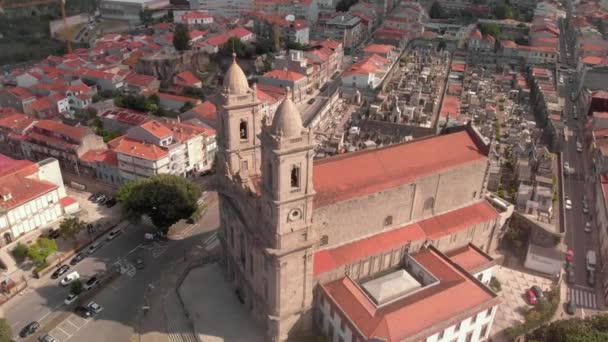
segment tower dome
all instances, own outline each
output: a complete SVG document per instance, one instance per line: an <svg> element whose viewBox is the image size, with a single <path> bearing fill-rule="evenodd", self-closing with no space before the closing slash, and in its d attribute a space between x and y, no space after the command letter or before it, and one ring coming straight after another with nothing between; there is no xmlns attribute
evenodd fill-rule
<svg viewBox="0 0 608 342"><path fill-rule="evenodd" d="M236 61L236 54L233 53L233 62L229 68L224 76L223 81L223 87L225 92L232 95L242 95L247 93L250 88L249 87L246 76Z"/></svg>
<svg viewBox="0 0 608 342"><path fill-rule="evenodd" d="M290 93L287 90L286 96L282 103L279 106L276 111L272 122L271 133L277 136L281 135L285 137L293 137L298 136L302 133L303 127L301 116L296 106L289 97Z"/></svg>

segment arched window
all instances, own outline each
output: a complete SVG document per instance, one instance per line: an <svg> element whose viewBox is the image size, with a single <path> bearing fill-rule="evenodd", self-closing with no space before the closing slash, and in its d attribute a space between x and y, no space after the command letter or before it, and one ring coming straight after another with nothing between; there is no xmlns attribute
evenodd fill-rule
<svg viewBox="0 0 608 342"><path fill-rule="evenodd" d="M240 139L243 140L247 140L248 138L248 128L247 121L243 120L242 120L239 125L239 131Z"/></svg>
<svg viewBox="0 0 608 342"><path fill-rule="evenodd" d="M426 199L424 203L424 210L426 210L433 209L434 205L434 198L432 197L430 197Z"/></svg>
<svg viewBox="0 0 608 342"><path fill-rule="evenodd" d="M300 186L300 169L299 167L294 165L293 167L292 165L291 176L291 187L295 189L299 188Z"/></svg>
<svg viewBox="0 0 608 342"><path fill-rule="evenodd" d="M329 244L328 243L328 235L324 235L321 237L320 244L321 246Z"/></svg>
<svg viewBox="0 0 608 342"><path fill-rule="evenodd" d="M387 216L384 220L384 226L387 226L392 225L393 221L393 217L389 215L390 216Z"/></svg>

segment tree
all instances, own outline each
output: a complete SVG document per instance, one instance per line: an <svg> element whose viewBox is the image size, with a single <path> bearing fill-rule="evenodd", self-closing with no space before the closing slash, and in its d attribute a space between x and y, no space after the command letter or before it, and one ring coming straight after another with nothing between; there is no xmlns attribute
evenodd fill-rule
<svg viewBox="0 0 608 342"><path fill-rule="evenodd" d="M500 27L496 24L492 23L482 23L478 25L478 27L482 34L487 35L487 34L491 35L497 39L501 38L502 34Z"/></svg>
<svg viewBox="0 0 608 342"><path fill-rule="evenodd" d="M504 3L494 8L494 16L498 19L513 19L514 17L514 13L513 8L508 4Z"/></svg>
<svg viewBox="0 0 608 342"><path fill-rule="evenodd" d="M187 26L182 24L178 24L175 28L173 38L173 44L176 50L181 52L186 50L189 48L190 40L190 36L189 31Z"/></svg>
<svg viewBox="0 0 608 342"><path fill-rule="evenodd" d="M34 244L29 247L28 252L28 257L37 265L41 265L45 263L48 256L57 251L57 245L55 241L51 239L45 238L39 238Z"/></svg>
<svg viewBox="0 0 608 342"><path fill-rule="evenodd" d="M444 16L444 11L440 3L436 1L434 1L429 11L429 14L430 18L435 19L442 19Z"/></svg>
<svg viewBox="0 0 608 342"><path fill-rule="evenodd" d="M79 295L81 294L83 290L83 286L82 282L78 279L77 279L70 283L70 292L75 295Z"/></svg>
<svg viewBox="0 0 608 342"><path fill-rule="evenodd" d="M123 203L123 211L129 219L136 221L140 220L143 215L149 216L155 226L165 229L181 219L187 219L195 212L198 206L197 202L201 194L201 190L194 184L182 177L166 174L161 174L145 179L127 183L121 187L117 195L117 199Z"/></svg>
<svg viewBox="0 0 608 342"><path fill-rule="evenodd" d="M85 222L76 217L69 217L62 220L59 227L59 233L62 238L66 240L75 240L76 235L85 228ZM106 138L104 135L104 140Z"/></svg>
<svg viewBox="0 0 608 342"><path fill-rule="evenodd" d="M247 58L247 50L245 45L239 38L235 37L230 37L227 42L222 45L219 50L219 55L226 57L232 56L234 52L238 58Z"/></svg>
<svg viewBox="0 0 608 342"><path fill-rule="evenodd" d="M139 13L141 23L145 25L147 25L153 22L154 20L152 15L152 11L148 10L141 10Z"/></svg>
<svg viewBox="0 0 608 342"><path fill-rule="evenodd" d="M574 318L566 320L560 320L543 325L527 335L528 340L533 340L539 342L568 342L572 341L579 342L599 342L608 340L608 318L604 315L598 315L583 319L579 318Z"/></svg>
<svg viewBox="0 0 608 342"><path fill-rule="evenodd" d="M27 257L28 253L28 247L22 243L18 243L16 247L11 251L11 253L16 260L18 262L22 262Z"/></svg>
<svg viewBox="0 0 608 342"><path fill-rule="evenodd" d="M348 12L349 8L354 5L359 1L357 0L341 0L337 3L336 8L336 12Z"/></svg>
<svg viewBox="0 0 608 342"><path fill-rule="evenodd" d="M194 105L189 101L185 103L184 104L180 109L180 113L183 113L188 111L193 108L194 108Z"/></svg>
<svg viewBox="0 0 608 342"><path fill-rule="evenodd" d="M304 45L300 43L292 41L287 41L286 45L287 49L292 50L302 50L304 49Z"/></svg>
<svg viewBox="0 0 608 342"><path fill-rule="evenodd" d="M0 342L8 342L12 341L12 334L13 336L12 330L10 324L6 321L7 320L3 318L1 319L0 320Z"/></svg>
<svg viewBox="0 0 608 342"><path fill-rule="evenodd" d="M273 40L270 38L258 36L256 40L256 44L255 46L256 50L256 54L261 55L271 52L276 52L275 46Z"/></svg>

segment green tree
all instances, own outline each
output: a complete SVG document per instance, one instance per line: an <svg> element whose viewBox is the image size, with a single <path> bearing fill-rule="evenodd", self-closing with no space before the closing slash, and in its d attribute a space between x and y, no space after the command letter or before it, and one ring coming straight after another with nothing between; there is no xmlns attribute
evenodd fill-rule
<svg viewBox="0 0 608 342"><path fill-rule="evenodd" d="M8 342L12 341L12 335L13 335L11 327L9 323L4 318L0 318L0 342Z"/></svg>
<svg viewBox="0 0 608 342"><path fill-rule="evenodd" d="M257 37L256 42L255 49L256 47L256 54L261 55L272 52L276 52L275 46L272 38L268 37Z"/></svg>
<svg viewBox="0 0 608 342"><path fill-rule="evenodd" d="M540 342L593 342L608 341L608 319L606 315L598 315L583 319L579 318L574 318L566 320L560 320L543 325L527 335L528 339Z"/></svg>
<svg viewBox="0 0 608 342"><path fill-rule="evenodd" d="M434 1L429 11L429 14L430 18L435 19L442 19L444 16L444 11L440 3L436 1Z"/></svg>
<svg viewBox="0 0 608 342"><path fill-rule="evenodd" d="M85 228L85 222L76 217L69 217L62 220L59 227L59 233L62 238L66 240L75 240L76 235ZM105 136L104 139L105 141Z"/></svg>
<svg viewBox="0 0 608 342"><path fill-rule="evenodd" d="M188 111L193 108L194 108L194 105L189 101L185 103L184 104L180 109L180 113L183 113Z"/></svg>
<svg viewBox="0 0 608 342"><path fill-rule="evenodd" d="M230 37L227 42L222 45L219 50L219 55L226 57L232 56L234 52L238 58L247 58L247 50L245 45L239 38L235 37Z"/></svg>
<svg viewBox="0 0 608 342"><path fill-rule="evenodd" d="M478 25L480 32L485 35L489 34L498 39L502 37L502 32L500 28L497 24L491 23L482 23Z"/></svg>
<svg viewBox="0 0 608 342"><path fill-rule="evenodd" d="M121 187L117 195L118 200L123 203L123 208L124 212L129 219L137 221L145 214L150 217L155 226L165 229L181 219L187 219L195 212L198 206L197 202L201 194L199 187L182 177L166 174L161 174L145 179L127 183Z"/></svg>
<svg viewBox="0 0 608 342"><path fill-rule="evenodd" d="M190 34L187 26L182 24L178 24L175 28L173 38L173 44L176 50L181 52L186 50L189 48L190 40Z"/></svg>
<svg viewBox="0 0 608 342"><path fill-rule="evenodd" d="M139 13L141 23L145 25L151 24L154 20L152 15L152 11L148 10L141 10Z"/></svg>
<svg viewBox="0 0 608 342"><path fill-rule="evenodd" d="M57 245L55 241L51 239L45 238L39 238L34 244L29 247L28 252L28 257L37 265L41 265L45 263L48 256L57 251Z"/></svg>
<svg viewBox="0 0 608 342"><path fill-rule="evenodd" d="M304 45L300 43L292 41L287 41L286 45L287 49L292 50L302 50L304 49Z"/></svg>
<svg viewBox="0 0 608 342"><path fill-rule="evenodd" d="M504 3L495 7L493 12L495 17L498 19L513 19L514 17L514 12L512 6L508 4Z"/></svg>
<svg viewBox="0 0 608 342"><path fill-rule="evenodd" d="M28 255L28 247L22 243L20 241L15 248L11 251L11 253L16 260L17 262L21 262L25 260L25 259Z"/></svg>
<svg viewBox="0 0 608 342"><path fill-rule="evenodd" d="M79 295L81 294L83 290L83 286L82 282L78 279L70 283L70 291L72 294Z"/></svg>
<svg viewBox="0 0 608 342"><path fill-rule="evenodd" d="M351 6L355 5L358 1L359 0L341 0L337 3L336 8L336 12L347 12Z"/></svg>

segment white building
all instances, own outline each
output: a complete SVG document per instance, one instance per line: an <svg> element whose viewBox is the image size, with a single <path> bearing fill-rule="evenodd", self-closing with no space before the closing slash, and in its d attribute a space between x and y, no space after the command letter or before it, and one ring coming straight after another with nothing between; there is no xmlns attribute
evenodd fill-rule
<svg viewBox="0 0 608 342"><path fill-rule="evenodd" d="M17 240L22 236L34 230L50 225L59 219L65 214L72 214L79 211L78 203L67 195L64 186L58 161L52 158L46 159L36 163L24 160L15 160L0 154L0 233L2 237L0 241L0 246L6 246Z"/></svg>
<svg viewBox="0 0 608 342"><path fill-rule="evenodd" d="M214 23L214 18L206 12L200 11L174 11L174 23L180 23L185 24L189 26L198 25L208 25Z"/></svg>
<svg viewBox="0 0 608 342"><path fill-rule="evenodd" d="M149 9L161 9L170 5L170 0L102 0L99 4L99 9L102 17L108 19L121 20L128 21L132 23L140 23L140 12ZM153 11L152 14L153 18L157 19L162 17L168 13L162 10L160 11Z"/></svg>

